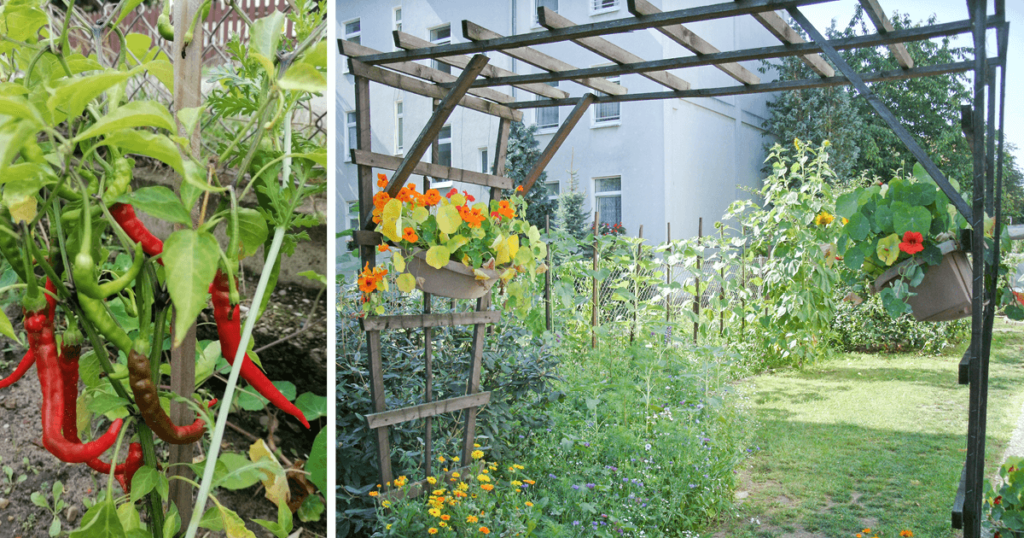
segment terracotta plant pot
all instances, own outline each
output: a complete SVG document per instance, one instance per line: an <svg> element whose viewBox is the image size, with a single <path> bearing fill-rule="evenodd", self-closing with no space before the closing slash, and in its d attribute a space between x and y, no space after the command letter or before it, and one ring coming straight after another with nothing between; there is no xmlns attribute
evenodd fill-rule
<svg viewBox="0 0 1024 538"><path fill-rule="evenodd" d="M944 321L960 319L971 315L972 309L971 287L972 269L963 251L957 250L953 241L938 245L944 253L941 263L928 268L921 283L910 290L915 294L906 300L911 307L913 316L919 321ZM874 286L875 293L893 284L903 270L912 263L923 263L918 260L911 259L891 268L877 279Z"/></svg>
<svg viewBox="0 0 1024 538"><path fill-rule="evenodd" d="M407 262L407 271L417 278L417 288L426 293L438 296L459 299L476 299L488 292L498 280L500 272L491 270L480 270L490 277L486 280L478 280L472 269L452 260L444 268L436 269L425 262L426 252L421 250L416 252Z"/></svg>

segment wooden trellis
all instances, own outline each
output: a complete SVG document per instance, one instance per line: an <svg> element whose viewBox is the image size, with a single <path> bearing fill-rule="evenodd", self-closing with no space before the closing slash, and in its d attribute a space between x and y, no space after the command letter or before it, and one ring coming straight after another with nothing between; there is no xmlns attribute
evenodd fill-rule
<svg viewBox="0 0 1024 538"><path fill-rule="evenodd" d="M1005 72L1009 26L1005 19L1005 0L994 0L994 14L988 15L988 0L969 0L966 20L895 30L877 0L859 0L878 33L828 41L806 18L799 7L837 0L737 0L663 12L645 0L627 0L630 17L578 25L545 7L538 8L537 19L546 30L504 37L468 20L461 23L464 42L438 46L402 32L393 32L397 52L383 53L339 38L339 52L347 58L356 83L357 145L351 159L357 164L361 229L353 235L363 263L375 264L376 248L383 240L372 224L373 166L395 171L386 189L393 197L412 173L491 187L492 199L512 185L503 172L510 122L520 120L526 108L575 106L549 143L523 185L528 191L591 104L682 98L702 98L851 85L864 97L942 189L970 226L973 273L972 342L959 368L959 379L971 385L966 462L952 512L952 522L968 538L981 537L988 365L995 308L995 283L1000 256L999 226L991 248L985 245L983 219L986 212L1001 220ZM391 479L386 426L412 418L427 417L427 473L431 443L429 417L448 410L467 409L463 456L469 462L476 407L486 402L486 393L479 393L479 361L485 324L498 319L486 311L487 297L478 303L476 312L445 317L430 315L430 297L426 299L424 316L364 319L370 351L374 412L368 419L378 432L378 453L383 483ZM872 83L965 72L974 72L974 103L964 106L964 130L973 148L974 168L972 204L965 202L926 152L866 85ZM370 81L434 98L435 111L404 159L373 153L370 144L369 85ZM501 118L493 175L419 162L429 146L437 163L436 136L456 105ZM379 331L388 327L422 327L426 332L427 387L424 404L401 410L385 411ZM474 357L465 396L433 403L431 385L430 327L460 324L474 324ZM685 27L689 23L751 15L783 45L723 52ZM968 33L974 37L974 60L916 67L903 43ZM606 40L607 35L654 28L695 55L647 61ZM818 76L801 80L764 82L737 62L799 56ZM857 74L836 51L877 46L888 46L900 69ZM532 48L536 44L572 42L615 63L605 67L578 68ZM714 65L740 84L699 89L668 70ZM502 53L542 70L536 74L516 74L487 64L485 53ZM639 74L667 88L661 91L634 93L604 77ZM458 77L413 62L429 58L464 70ZM547 84L565 79L588 89L576 98ZM492 88L512 86L536 95L537 100L519 100ZM986 32L995 28L997 56L986 55ZM775 11L785 10L811 40L806 40ZM995 95L1000 99L997 115Z"/></svg>

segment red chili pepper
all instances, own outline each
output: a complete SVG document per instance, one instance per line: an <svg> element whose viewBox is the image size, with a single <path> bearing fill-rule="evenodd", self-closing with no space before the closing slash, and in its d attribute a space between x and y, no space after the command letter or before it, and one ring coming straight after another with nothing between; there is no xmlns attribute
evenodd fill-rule
<svg viewBox="0 0 1024 538"><path fill-rule="evenodd" d="M232 366L240 344L241 334L240 309L237 304L232 308L230 297L230 286L228 278L222 271L218 270L210 289L219 339L223 356ZM276 388L266 376L251 360L246 353L241 367L240 376L245 380L260 394L281 410L295 417L308 429L310 426L303 413Z"/></svg>
<svg viewBox="0 0 1024 538"><path fill-rule="evenodd" d="M6 388L19 380L31 367L34 363L34 356L31 350L28 350L23 357L18 366L12 374L7 377L0 380L0 389Z"/></svg>
<svg viewBox="0 0 1024 538"><path fill-rule="evenodd" d="M110 207L111 214L115 220L132 240L141 244L144 252L150 256L156 256L162 253L163 245L162 241L151 233L136 215L132 205L117 203ZM162 264L163 260L158 260Z"/></svg>
<svg viewBox="0 0 1024 538"><path fill-rule="evenodd" d="M24 325L28 334L29 346L37 362L38 374L43 395L42 412L43 446L62 461L70 463L83 463L98 457L115 443L123 422L119 419L114 421L106 433L91 443L73 443L64 438L61 431L64 408L64 390L54 335L52 319L48 318L45 311L26 311Z"/></svg>
<svg viewBox="0 0 1024 538"><path fill-rule="evenodd" d="M47 278L45 284L45 290L51 293L44 294L46 298L49 319L50 319L52 323L55 318L55 311L57 302L56 297L56 287L49 277Z"/></svg>

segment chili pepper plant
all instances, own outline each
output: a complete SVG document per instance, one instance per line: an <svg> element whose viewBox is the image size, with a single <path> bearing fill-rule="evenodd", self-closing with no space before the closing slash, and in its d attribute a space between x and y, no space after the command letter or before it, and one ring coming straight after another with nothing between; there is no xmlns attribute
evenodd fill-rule
<svg viewBox="0 0 1024 538"><path fill-rule="evenodd" d="M282 253L290 254L317 219L295 211L310 196L325 191L323 143L292 135L293 116L301 102L325 90L324 3L298 0L288 16L278 11L250 23L248 43L234 37L226 48L233 62L214 71L217 88L202 107L169 111L163 102L151 99L140 79L150 75L171 90L174 67L149 36L131 33L121 25L140 0L124 0L94 24L75 12L71 1L62 15L52 17L45 0L17 0L0 5L0 201L0 253L20 279L3 291L20 292L25 336L0 312L0 333L28 348L16 371L0 381L0 390L19 380L35 364L42 395L42 447L64 462L86 465L107 476L107 484L71 536L194 536L200 526L238 536L253 536L240 516L216 497L220 488L236 489L263 482L267 497L278 506L278 521L254 521L281 538L292 532L294 515L319 518L323 504L310 482L325 490L325 435L319 435L302 476L292 484L271 443L259 439L245 456L219 453L238 378L283 414L280 420L304 431L318 415L308 416L264 374L252 349L252 327L266 309L279 273ZM194 395L167 391L165 376L181 377L169 364L167 349L183 346L200 312L211 302L219 340L197 353ZM201 477L193 518L183 522L177 506L168 502L169 468L181 464L164 458L164 447L201 443L205 460L193 466ZM168 167L181 179L177 188L139 185L134 172L142 165ZM255 294L244 297L238 282L242 259L256 255L262 246L264 260ZM182 426L172 421L166 410L173 401L187 404L195 411L195 421ZM135 210L175 226L175 231L162 240L144 224ZM223 393L209 386L221 355L231 367ZM72 36L83 29L96 38L87 54ZM203 130L203 150L193 156L189 137ZM159 26L164 39L174 39L165 7ZM189 27L186 43L209 9L207 1ZM84 440L96 422L107 424L103 435ZM295 38L281 36L287 18L293 22ZM223 132L206 128L235 119ZM242 301L250 304L243 329Z"/></svg>

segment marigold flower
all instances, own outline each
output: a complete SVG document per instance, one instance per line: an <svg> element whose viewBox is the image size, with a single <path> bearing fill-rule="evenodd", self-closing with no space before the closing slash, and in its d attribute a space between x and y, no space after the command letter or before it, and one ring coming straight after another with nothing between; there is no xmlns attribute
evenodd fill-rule
<svg viewBox="0 0 1024 538"><path fill-rule="evenodd" d="M442 463L445 462L445 458L442 456L438 456L437 460Z"/></svg>
<svg viewBox="0 0 1024 538"><path fill-rule="evenodd" d="M865 528L861 531L866 534L867 534L871 533L871 529L869 528Z"/></svg>
<svg viewBox="0 0 1024 538"><path fill-rule="evenodd" d="M491 532L486 526L483 526L478 529L480 533L487 535Z"/></svg>
<svg viewBox="0 0 1024 538"><path fill-rule="evenodd" d="M907 529L905 529L900 532L900 537L903 538L912 538L914 535L912 531Z"/></svg>
<svg viewBox="0 0 1024 538"><path fill-rule="evenodd" d="M822 211L815 217L814 224L820 226L826 226L834 221L834 216L826 211Z"/></svg>
<svg viewBox="0 0 1024 538"><path fill-rule="evenodd" d="M455 462L459 462L460 461L460 457L456 456L454 456L450 459Z"/></svg>
<svg viewBox="0 0 1024 538"><path fill-rule="evenodd" d="M479 521L478 517L471 515L470 515L466 517L466 522L469 523L475 523Z"/></svg>
<svg viewBox="0 0 1024 538"><path fill-rule="evenodd" d="M855 536L855 538L863 538L863 535L860 533L856 533Z"/></svg>
<svg viewBox="0 0 1024 538"><path fill-rule="evenodd" d="M485 474L481 474L477 476L477 480L481 482L490 482L491 478Z"/></svg>
<svg viewBox="0 0 1024 538"><path fill-rule="evenodd" d="M410 227L406 227L403 231L403 237L402 235L403 240L413 243L417 242L419 238L414 229Z"/></svg>
<svg viewBox="0 0 1024 538"><path fill-rule="evenodd" d="M390 501L386 500L385 500L381 502L382 507L387 508L391 506L391 505Z"/></svg>
<svg viewBox="0 0 1024 538"><path fill-rule="evenodd" d="M390 250L388 245L386 243L382 243L382 244L378 246L378 251L384 253L382 252L387 252Z"/></svg>
<svg viewBox="0 0 1024 538"><path fill-rule="evenodd" d="M435 477L431 476L426 478L427 482L432 485L436 484L437 481Z"/></svg>
<svg viewBox="0 0 1024 538"><path fill-rule="evenodd" d="M458 478L461 476L459 472L454 472L450 475L454 478Z"/></svg>
<svg viewBox="0 0 1024 538"><path fill-rule="evenodd" d="M432 508L428 510L429 514L434 517L440 517L441 513L439 509L433 508Z"/></svg>
<svg viewBox="0 0 1024 538"><path fill-rule="evenodd" d="M442 521L437 524L441 527L446 527L449 525L444 521Z"/></svg>
<svg viewBox="0 0 1024 538"><path fill-rule="evenodd" d="M379 494L379 492L377 491L371 491L367 494L372 497L377 497Z"/></svg>
<svg viewBox="0 0 1024 538"><path fill-rule="evenodd" d="M494 488L495 487L491 484L484 484L480 487L485 491L492 491Z"/></svg>
<svg viewBox="0 0 1024 538"><path fill-rule="evenodd" d="M913 255L924 250L922 234L918 232L906 231L903 237L903 241L899 245L899 249L908 254Z"/></svg>
<svg viewBox="0 0 1024 538"><path fill-rule="evenodd" d="M377 177L378 177L377 186L382 189L386 187L388 183L388 180L385 174L381 173L379 173Z"/></svg>
<svg viewBox="0 0 1024 538"><path fill-rule="evenodd" d="M432 527L428 529L428 534L429 534L433 535L438 534L439 530L437 528L433 527Z"/></svg>
<svg viewBox="0 0 1024 538"><path fill-rule="evenodd" d="M529 507L533 507L534 506L532 502L528 501L526 503L525 501L525 506Z"/></svg>
<svg viewBox="0 0 1024 538"><path fill-rule="evenodd" d="M425 193L424 197L427 206L435 205L440 202L441 196L439 192L435 189L430 189Z"/></svg>
<svg viewBox="0 0 1024 538"><path fill-rule="evenodd" d="M484 455L483 451L479 450L475 450L471 453L471 456L475 461L484 457Z"/></svg>
<svg viewBox="0 0 1024 538"><path fill-rule="evenodd" d="M447 514L444 514L440 516L440 519L444 521L447 521L451 519L451 516Z"/></svg>

